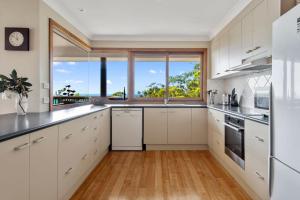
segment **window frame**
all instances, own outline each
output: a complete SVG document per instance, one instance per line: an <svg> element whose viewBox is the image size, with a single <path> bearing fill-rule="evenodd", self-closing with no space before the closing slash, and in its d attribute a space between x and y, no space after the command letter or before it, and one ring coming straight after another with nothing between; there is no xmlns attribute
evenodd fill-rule
<svg viewBox="0 0 300 200"><path fill-rule="evenodd" d="M172 102L193 101L198 101L205 102L206 96L206 57L206 49L196 50L191 49L187 50L180 50L182 49L174 50L169 50L161 51L159 48L158 50L142 51L132 51L131 61L129 65L130 69L131 67L130 73L128 78L131 82L130 87L132 87L132 91L129 95L129 100L135 102L143 102L141 101L150 102L160 102L167 98L168 100ZM135 65L134 67L135 61L135 55L137 55L138 54L150 54L164 55L165 53L166 59L166 69L165 73L166 77L166 89L165 96L162 98L153 98L135 97L134 91L135 89ZM199 78L200 86L199 84L200 90L200 92L199 97L193 98L183 98L169 97L169 78L170 64L169 59L170 61L170 56L175 55L190 55L188 54L193 55L198 54L200 58L200 68L201 74Z"/></svg>

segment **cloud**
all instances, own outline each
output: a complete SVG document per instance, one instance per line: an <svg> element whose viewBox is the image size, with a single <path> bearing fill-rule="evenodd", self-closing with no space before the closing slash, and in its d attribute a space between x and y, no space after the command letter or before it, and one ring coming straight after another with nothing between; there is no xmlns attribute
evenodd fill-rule
<svg viewBox="0 0 300 200"><path fill-rule="evenodd" d="M149 73L154 74L158 73L154 70L152 69L151 69L150 68Z"/></svg>
<svg viewBox="0 0 300 200"><path fill-rule="evenodd" d="M53 66L56 66L61 65L61 62L53 62Z"/></svg>
<svg viewBox="0 0 300 200"><path fill-rule="evenodd" d="M112 83L112 81L111 80L107 80L107 84L111 85Z"/></svg>
<svg viewBox="0 0 300 200"><path fill-rule="evenodd" d="M75 62L69 62L66 64L71 65L75 65L77 63Z"/></svg>
<svg viewBox="0 0 300 200"><path fill-rule="evenodd" d="M60 73L64 73L67 74L71 73L71 71L63 69L56 69L55 71Z"/></svg>
<svg viewBox="0 0 300 200"><path fill-rule="evenodd" d="M82 80L66 80L65 83L68 84L80 84L85 82Z"/></svg>

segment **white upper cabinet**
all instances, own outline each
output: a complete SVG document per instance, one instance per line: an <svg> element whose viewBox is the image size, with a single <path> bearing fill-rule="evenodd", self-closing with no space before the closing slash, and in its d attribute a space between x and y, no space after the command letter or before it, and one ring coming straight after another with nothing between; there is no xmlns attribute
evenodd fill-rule
<svg viewBox="0 0 300 200"><path fill-rule="evenodd" d="M218 39L214 39L216 40L212 41L211 48L211 78L214 78L221 74L221 73L218 69L218 68L220 61L219 50L220 52L219 45L219 41Z"/></svg>
<svg viewBox="0 0 300 200"><path fill-rule="evenodd" d="M211 44L211 78L219 78L227 76L233 73L228 71L228 69L239 66L247 59L256 59L267 56L271 56L272 40L272 24L280 15L280 0L253 0L237 17L214 38Z"/></svg>
<svg viewBox="0 0 300 200"><path fill-rule="evenodd" d="M234 67L238 66L242 64L242 25L241 21L239 21L235 23L229 31L229 65L230 67Z"/></svg>
<svg viewBox="0 0 300 200"><path fill-rule="evenodd" d="M229 67L229 36L227 31L223 33L220 38L220 44L219 49L220 47L220 53L219 51L220 58L219 69L220 73L223 73L227 71Z"/></svg>
<svg viewBox="0 0 300 200"><path fill-rule="evenodd" d="M271 41L267 38L272 37L270 26L268 26L268 23L270 23L268 11L268 2L267 0L263 0L252 10L243 18L242 28L243 46L243 59L246 59L252 56L265 52L270 49L271 44L268 42Z"/></svg>

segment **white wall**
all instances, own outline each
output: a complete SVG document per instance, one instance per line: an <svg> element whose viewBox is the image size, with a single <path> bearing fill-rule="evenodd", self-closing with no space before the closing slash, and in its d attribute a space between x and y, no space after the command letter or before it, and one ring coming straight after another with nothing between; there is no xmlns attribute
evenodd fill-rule
<svg viewBox="0 0 300 200"><path fill-rule="evenodd" d="M9 74L14 67L19 74L25 77L28 77L30 82L33 84L32 91L29 95L29 112L35 112L48 111L50 105L42 103L42 97L49 97L49 89L42 89L42 83L49 83L49 57L48 49L49 51L48 38L49 38L48 31L48 18L52 18L72 32L88 43L88 39L80 31L75 28L62 17L50 8L41 0L0 0L0 74ZM4 27L26 27L30 28L30 52L4 51ZM14 100L2 100L0 97L0 114L11 113L15 112L14 105Z"/></svg>
<svg viewBox="0 0 300 200"><path fill-rule="evenodd" d="M33 84L32 91L29 96L30 105L29 106L29 110L35 112L39 111L39 81L39 66L38 61L39 49L38 26L38 0L0 0L0 74L4 74L8 75L15 67L18 73L24 77L28 77L30 82ZM28 52L8 51L4 50L4 27L25 27L30 28L30 51ZM10 100L4 101L0 98L0 114L14 112L14 101Z"/></svg>

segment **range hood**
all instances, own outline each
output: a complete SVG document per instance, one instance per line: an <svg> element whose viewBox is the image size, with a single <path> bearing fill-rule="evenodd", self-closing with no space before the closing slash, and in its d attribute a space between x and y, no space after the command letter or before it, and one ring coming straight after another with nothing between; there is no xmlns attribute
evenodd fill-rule
<svg viewBox="0 0 300 200"><path fill-rule="evenodd" d="M226 71L261 71L269 69L272 67L272 57L270 56L268 57L261 58L254 60L244 60L242 65L237 66L229 69Z"/></svg>

